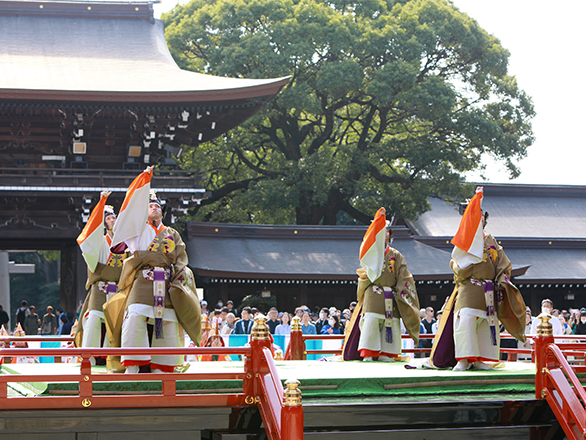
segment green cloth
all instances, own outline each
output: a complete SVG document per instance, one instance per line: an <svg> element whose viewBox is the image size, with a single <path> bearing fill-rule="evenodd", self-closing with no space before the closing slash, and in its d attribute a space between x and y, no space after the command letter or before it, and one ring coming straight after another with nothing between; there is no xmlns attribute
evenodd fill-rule
<svg viewBox="0 0 586 440"><path fill-rule="evenodd" d="M489 371L468 371L456 372L449 370L409 369L405 368L406 363L311 361L276 361L281 381L296 379L301 382L302 396L313 401L325 399L342 399L346 402L362 398L374 399L381 398L385 401L432 400L449 400L470 398L492 400L504 394L519 398L533 398L534 393L535 365L531 363L504 363L505 368ZM79 364L11 364L8 368L2 365L2 374L79 374ZM207 381L184 380L177 383L177 391L190 390L198 391L213 390L229 393L240 393L243 385L241 380ZM144 374L144 382L94 382L94 391L127 391L160 392L162 382L149 380L149 374ZM57 379L50 383L11 383L11 388L20 395L49 394L51 390L64 390L77 391L78 383L63 383ZM193 362L187 372L243 372L243 361L228 362ZM91 368L94 374L106 373L105 366ZM424 359L415 359L411 365L417 366ZM586 375L581 373L580 377L584 382Z"/></svg>

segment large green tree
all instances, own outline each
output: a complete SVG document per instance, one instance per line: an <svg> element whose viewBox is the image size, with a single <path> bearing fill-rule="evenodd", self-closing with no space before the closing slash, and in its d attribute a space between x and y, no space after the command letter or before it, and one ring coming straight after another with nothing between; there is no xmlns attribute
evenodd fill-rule
<svg viewBox="0 0 586 440"><path fill-rule="evenodd" d="M209 171L207 186L214 194L195 212L196 219L229 222L328 224L369 221L377 208L385 205L388 215L410 219L427 210L427 196L462 196L471 189L461 185L466 172L482 168L482 157L491 156L502 162L514 177L520 173L515 164L533 142L530 120L535 112L530 99L517 85L515 78L507 74L508 51L472 19L445 0L330 0L195 0L165 15L167 41L177 62L184 68L222 76L264 78L292 75L289 83L265 110L217 141L203 144L186 155L185 164Z"/></svg>

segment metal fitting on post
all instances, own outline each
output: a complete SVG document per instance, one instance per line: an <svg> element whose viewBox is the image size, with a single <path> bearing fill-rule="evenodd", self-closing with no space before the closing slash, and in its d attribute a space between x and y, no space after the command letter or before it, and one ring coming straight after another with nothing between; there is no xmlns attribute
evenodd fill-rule
<svg viewBox="0 0 586 440"><path fill-rule="evenodd" d="M266 323L267 319L264 315L260 314L254 319L254 324L251 331L251 340L270 340L270 331L268 326Z"/></svg>
<svg viewBox="0 0 586 440"><path fill-rule="evenodd" d="M292 318L291 331L296 331L301 332L302 330L301 319L297 316L296 316Z"/></svg>
<svg viewBox="0 0 586 440"><path fill-rule="evenodd" d="M537 336L553 336L553 331L551 321L550 323L551 315L543 312L536 318L540 320L537 326Z"/></svg>
<svg viewBox="0 0 586 440"><path fill-rule="evenodd" d="M295 379L288 379L285 383L286 387L284 392L284 396L283 401L284 406L301 406L302 400L301 392L299 389L300 382Z"/></svg>

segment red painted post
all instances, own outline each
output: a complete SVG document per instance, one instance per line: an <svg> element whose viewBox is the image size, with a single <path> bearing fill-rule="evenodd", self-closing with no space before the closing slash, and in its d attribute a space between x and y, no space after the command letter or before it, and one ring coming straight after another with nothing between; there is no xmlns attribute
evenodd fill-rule
<svg viewBox="0 0 586 440"><path fill-rule="evenodd" d="M93 387L91 379L91 367L90 354L85 353L81 355L81 362L80 371L82 378L79 383L79 393L80 397L92 397L93 393Z"/></svg>
<svg viewBox="0 0 586 440"><path fill-rule="evenodd" d="M243 391L247 394L246 403L251 404L258 402L259 394L261 390L257 380L259 374L268 372L268 366L265 360L262 351L265 347L272 351L272 346L269 329L266 324L267 318L262 315L258 315L255 319L251 332L250 344L252 352L249 366L245 361L245 370L247 374L247 379L252 382L245 381L245 384L248 388Z"/></svg>
<svg viewBox="0 0 586 440"><path fill-rule="evenodd" d="M548 346L554 342L552 329L552 325L549 321L552 316L546 313L542 313L537 317L540 321L537 327L537 336L533 344L536 369L535 384L536 382L535 393L536 399L543 399L545 394L541 393L545 386L545 380L544 369L547 368L547 361L546 350Z"/></svg>
<svg viewBox="0 0 586 440"><path fill-rule="evenodd" d="M284 393L283 404L281 415L281 440L303 440L303 408L301 404L301 393L298 387L300 382L294 379L290 379L285 382L286 388Z"/></svg>
<svg viewBox="0 0 586 440"><path fill-rule="evenodd" d="M305 344L302 333L301 322L299 317L295 316L292 320L291 329L290 345L291 359L294 360L306 360L306 349Z"/></svg>

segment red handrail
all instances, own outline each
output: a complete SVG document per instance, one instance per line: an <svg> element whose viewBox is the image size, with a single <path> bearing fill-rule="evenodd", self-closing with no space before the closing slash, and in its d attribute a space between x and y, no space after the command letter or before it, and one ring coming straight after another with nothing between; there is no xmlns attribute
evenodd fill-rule
<svg viewBox="0 0 586 440"><path fill-rule="evenodd" d="M536 389L536 394L539 390L540 398L546 399L559 422L569 439L584 439L586 435L586 412L584 408L586 401L586 393L575 373L573 368L569 365L562 351L552 343L547 346L545 353L546 366L536 373L536 378L541 375L541 390Z"/></svg>
<svg viewBox="0 0 586 440"><path fill-rule="evenodd" d="M586 372L586 366L571 366L566 359L566 355L576 355L584 358L586 351L586 343L573 342L569 343L563 342L556 344L554 339L584 339L584 335L563 335L555 337L551 335L552 326L548 323L550 316L542 313L539 317L541 321L538 327L538 334L534 339L534 345L535 352L534 357L536 365L535 388L535 395L537 399L546 399L562 428L569 439L574 440L586 438L586 392L575 372Z"/></svg>
<svg viewBox="0 0 586 440"><path fill-rule="evenodd" d="M306 335L299 331L292 331L290 337L290 341L285 353L284 360L306 360L306 355L317 354L342 354L342 348L336 349L307 349L305 345L305 340L343 340L345 335ZM500 353L508 353L508 360L512 361L516 360L516 354L533 354L533 349L517 349L504 347L500 348ZM404 348L401 352L408 353L430 353L432 348ZM433 339L436 334L422 334L419 339ZM505 332L501 338L506 338L513 339L515 338ZM556 337L562 339L572 339L571 335ZM402 334L401 339L410 339L410 335ZM580 339L578 336L574 339ZM531 338L535 336L527 336Z"/></svg>

